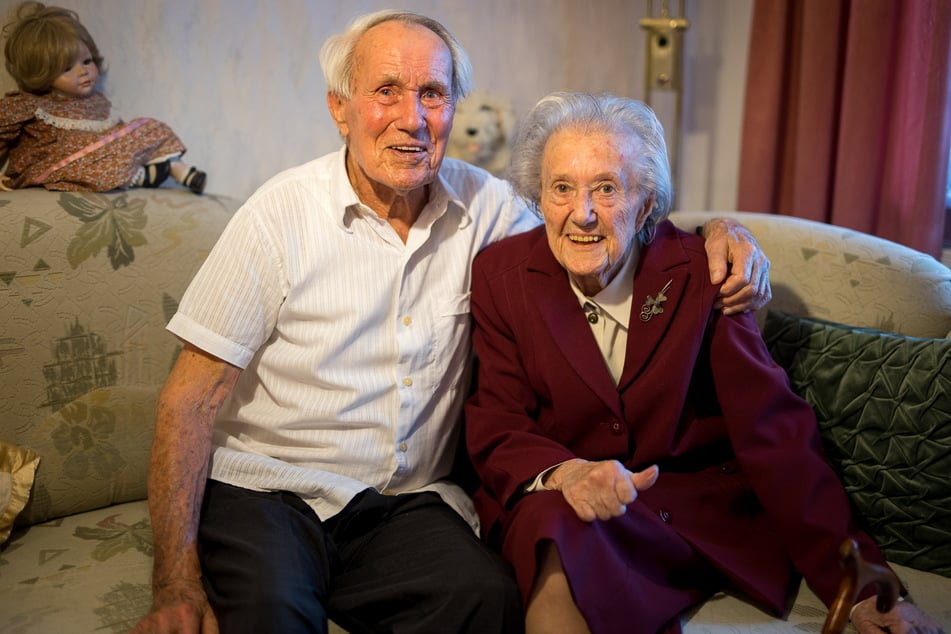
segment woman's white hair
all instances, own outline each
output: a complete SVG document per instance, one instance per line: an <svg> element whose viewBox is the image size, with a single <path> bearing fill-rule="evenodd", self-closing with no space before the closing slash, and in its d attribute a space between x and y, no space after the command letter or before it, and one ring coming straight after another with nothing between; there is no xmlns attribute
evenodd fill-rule
<svg viewBox="0 0 951 634"><path fill-rule="evenodd" d="M527 201L537 212L540 203L542 157L548 140L555 132L567 128L579 128L592 131L602 131L638 139L644 150L638 154L635 169L638 175L640 194L654 196L654 208L637 237L642 244L650 242L659 223L668 217L671 210L673 193L667 152L662 125L652 110L642 102L607 94L555 92L539 101L520 124L518 136L513 148L508 176L517 194Z"/></svg>
<svg viewBox="0 0 951 634"><path fill-rule="evenodd" d="M438 21L410 11L382 10L357 17L344 32L331 36L322 46L319 57L328 91L346 100L352 96L354 65L354 49L359 38L374 26L390 21L395 21L420 25L430 30L442 39L449 49L452 61L452 98L455 103L464 98L472 89L472 67L466 52L450 32Z"/></svg>

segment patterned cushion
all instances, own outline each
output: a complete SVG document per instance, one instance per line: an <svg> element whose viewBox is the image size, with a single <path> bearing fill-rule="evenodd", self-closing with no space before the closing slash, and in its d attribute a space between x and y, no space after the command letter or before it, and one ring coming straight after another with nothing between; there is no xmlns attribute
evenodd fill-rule
<svg viewBox="0 0 951 634"><path fill-rule="evenodd" d="M0 545L9 537L14 521L27 503L29 498L39 457L37 453L31 450L0 441Z"/></svg>
<svg viewBox="0 0 951 634"><path fill-rule="evenodd" d="M18 522L30 524L123 502L144 499L146 495L146 479L153 425L156 393L152 388L116 386L96 389L77 398L32 428L24 440L44 457L37 470L33 493Z"/></svg>
<svg viewBox="0 0 951 634"><path fill-rule="evenodd" d="M769 311L763 335L775 360L787 370L793 389L813 406L830 462L837 468L852 502L889 560L951 576L951 379L951 340L914 338L845 326Z"/></svg>
<svg viewBox="0 0 951 634"><path fill-rule="evenodd" d="M239 203L235 200L174 189L138 189L106 193L78 192L62 193L35 188L0 193L0 211L6 224L0 238L0 439L37 451L41 458L30 503L20 514L16 522L35 522L145 496L145 481L155 398L181 346L164 328L188 284Z"/></svg>

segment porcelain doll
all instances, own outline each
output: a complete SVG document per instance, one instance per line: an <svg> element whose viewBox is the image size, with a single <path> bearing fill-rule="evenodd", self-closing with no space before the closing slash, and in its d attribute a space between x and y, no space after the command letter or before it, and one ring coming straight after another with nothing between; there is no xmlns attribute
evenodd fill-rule
<svg viewBox="0 0 951 634"><path fill-rule="evenodd" d="M6 67L20 89L0 98L0 165L6 160L6 169L0 187L7 189L41 186L51 190L105 191L130 187L159 187L169 176L198 195L204 191L206 174L180 160L187 149L169 126L152 118L138 118L126 123L114 113L110 102L96 87L103 70L103 59L93 39L73 11L26 1L16 8L15 17L4 29Z"/></svg>

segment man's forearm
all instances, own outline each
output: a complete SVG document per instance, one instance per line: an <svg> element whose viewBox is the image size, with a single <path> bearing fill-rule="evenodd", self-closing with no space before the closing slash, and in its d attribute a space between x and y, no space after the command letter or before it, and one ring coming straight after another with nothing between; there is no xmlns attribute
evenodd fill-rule
<svg viewBox="0 0 951 634"><path fill-rule="evenodd" d="M175 365L159 397L156 409L156 423L149 470L149 504L154 544L153 587L157 592L164 586L181 581L197 581L202 577L197 552L197 535L200 510L208 474L213 426L218 410L233 388L240 373L239 369L187 345Z"/></svg>
<svg viewBox="0 0 951 634"><path fill-rule="evenodd" d="M156 423L156 436L153 443L148 482L150 515L152 524L154 552L153 567L153 585L156 589L176 581L200 579L201 575L197 552L197 534L199 514L208 471L208 458L210 447L210 434L199 430L210 429L210 424L206 421L175 425L159 416Z"/></svg>

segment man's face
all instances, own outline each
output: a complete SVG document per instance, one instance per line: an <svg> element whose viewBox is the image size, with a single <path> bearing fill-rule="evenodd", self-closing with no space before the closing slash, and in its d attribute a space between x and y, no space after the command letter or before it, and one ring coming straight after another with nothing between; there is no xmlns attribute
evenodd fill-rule
<svg viewBox="0 0 951 634"><path fill-rule="evenodd" d="M423 188L434 180L445 153L454 113L452 97L452 59L449 49L438 35L419 25L391 21L374 26L359 39L354 50L354 73L351 99L345 101L332 94L328 96L328 105L341 133L347 139L349 176L359 197L366 203L376 200L386 200L393 195L405 196Z"/></svg>

